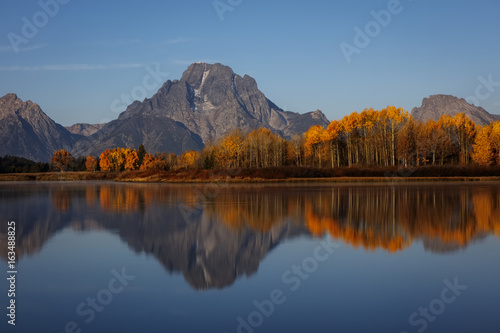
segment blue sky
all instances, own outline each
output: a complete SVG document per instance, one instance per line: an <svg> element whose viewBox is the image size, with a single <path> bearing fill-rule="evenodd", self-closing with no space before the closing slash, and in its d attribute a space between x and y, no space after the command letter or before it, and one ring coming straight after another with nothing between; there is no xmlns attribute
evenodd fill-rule
<svg viewBox="0 0 500 333"><path fill-rule="evenodd" d="M50 117L64 126L79 122L96 123L115 119L126 106L120 99L122 95L152 96L161 85L149 72L159 71L161 80L178 79L190 63L200 61L219 62L229 66L238 74L252 75L268 98L284 109L299 112L321 109L329 119L339 119L346 114L369 107L382 108L388 105L401 106L409 111L429 95L444 93L473 100L491 113L500 114L500 2L493 0L468 1L434 0L361 0L311 1L218 0L218 12L213 1L178 0L108 1L82 0L21 0L5 2L0 17L0 96L13 91L22 99L37 102ZM358 50L346 57L340 46L347 44ZM356 27L366 36L356 39ZM380 13L379 23L371 12ZM28 25L34 25L37 31L30 30Z"/></svg>

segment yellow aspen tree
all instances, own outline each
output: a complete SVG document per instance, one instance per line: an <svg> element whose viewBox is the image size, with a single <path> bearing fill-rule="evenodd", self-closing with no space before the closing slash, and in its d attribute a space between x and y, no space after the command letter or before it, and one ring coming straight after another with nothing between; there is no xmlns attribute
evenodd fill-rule
<svg viewBox="0 0 500 333"><path fill-rule="evenodd" d="M491 165L495 163L494 148L491 141L492 125L488 126L484 126L479 129L477 133L473 147L473 151L472 158L473 162L479 165L486 166Z"/></svg>
<svg viewBox="0 0 500 333"><path fill-rule="evenodd" d="M323 126L317 125L312 127L304 134L305 142L305 147L306 157L309 156L313 158L313 159L318 158L318 165L321 169L322 165L322 159L323 143L325 142L324 137L324 131Z"/></svg>
<svg viewBox="0 0 500 333"><path fill-rule="evenodd" d="M340 167L340 150L339 146L340 138L342 130L342 127L339 121L335 120L328 125L323 138L327 146L330 159L330 164L332 168L336 167Z"/></svg>

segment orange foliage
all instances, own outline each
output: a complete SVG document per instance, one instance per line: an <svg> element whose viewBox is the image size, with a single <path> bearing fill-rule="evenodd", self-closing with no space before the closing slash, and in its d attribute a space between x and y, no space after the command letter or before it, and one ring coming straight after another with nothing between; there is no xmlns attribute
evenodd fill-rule
<svg viewBox="0 0 500 333"><path fill-rule="evenodd" d="M324 147L324 143L327 137L326 133L323 127L319 125L311 127L304 135L305 141L304 146L305 144L305 157L312 157L313 161L317 159L319 167L322 167L323 153Z"/></svg>
<svg viewBox="0 0 500 333"><path fill-rule="evenodd" d="M201 154L192 150L187 152L186 152L181 155L181 164L183 168L194 168L201 158Z"/></svg>
<svg viewBox="0 0 500 333"><path fill-rule="evenodd" d="M382 110L366 109L360 113L354 112L338 120L331 121L326 129L318 125L310 127L303 135L295 135L288 142L267 128L260 128L247 134L238 129L229 132L214 143L209 143L202 153L191 151L184 152L180 155L162 153L155 156L146 153L140 169L199 168L256 168L279 167L288 165L325 167L362 166L375 166L386 167L395 166L461 164L467 165L471 161L481 165L493 165L500 164L500 121L484 128L479 128L463 112L454 116L444 115L437 121L430 120L425 123L418 122L411 118L408 112L399 107L388 106ZM113 171L134 170L138 169L137 152L130 149L116 148L102 153L100 164L102 171Z"/></svg>
<svg viewBox="0 0 500 333"><path fill-rule="evenodd" d="M109 149L105 151L100 155L100 160L99 164L101 171L111 171L111 164L109 158L111 152Z"/></svg>
<svg viewBox="0 0 500 333"><path fill-rule="evenodd" d="M125 164L124 168L126 171L137 170L139 166L138 164L139 160L139 158L136 150L132 150L128 149L125 152L126 157L125 160Z"/></svg>
<svg viewBox="0 0 500 333"><path fill-rule="evenodd" d="M87 171L96 171L97 169L98 164L96 158L90 155L88 155L86 159L85 165Z"/></svg>
<svg viewBox="0 0 500 333"><path fill-rule="evenodd" d="M109 150L109 149L103 152L100 157L100 162L99 164L102 171L119 172L125 170L129 171L138 169L138 155L136 149L113 148L115 149Z"/></svg>
<svg viewBox="0 0 500 333"><path fill-rule="evenodd" d="M69 167L70 163L74 162L74 159L71 154L63 149L60 150L55 152L54 152L53 156L50 161L51 164L62 172L63 171Z"/></svg>
<svg viewBox="0 0 500 333"><path fill-rule="evenodd" d="M168 166L166 161L160 158L153 156L152 154L146 153L144 157L142 165L140 166L140 170L156 169L157 170L168 170Z"/></svg>
<svg viewBox="0 0 500 333"><path fill-rule="evenodd" d="M495 162L495 152L493 144L491 141L492 126L484 126L478 130L475 142L473 146L474 153L473 151L472 159L476 164L481 165L493 165Z"/></svg>

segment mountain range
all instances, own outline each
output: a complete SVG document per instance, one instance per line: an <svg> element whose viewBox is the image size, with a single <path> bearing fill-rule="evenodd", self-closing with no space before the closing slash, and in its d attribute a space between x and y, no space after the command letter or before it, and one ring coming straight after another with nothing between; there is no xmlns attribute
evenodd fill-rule
<svg viewBox="0 0 500 333"><path fill-rule="evenodd" d="M165 82L155 95L142 101L135 101L122 112L117 119L105 124L76 124L65 128L48 117L37 104L30 101L23 102L14 94L8 94L0 99L0 156L9 155L19 156L38 161L48 161L55 150L64 149L69 151L75 156L98 155L107 149L118 147L138 148L142 143L149 152L172 152L177 154L189 150L201 150L208 143L221 137L229 131L238 128L246 132L260 128L267 128L287 139L291 138L294 134L302 134L314 125L328 126L329 122L322 111L318 110L302 114L283 110L271 101L259 90L255 79L247 75L242 76L235 74L231 68L220 64L195 63L190 65L179 80ZM413 109L412 116L418 120L437 119L444 114L454 115L459 112L464 112L480 126L500 119L500 116L492 115L482 108L468 104L465 100L446 95L435 95L424 99L421 107Z"/></svg>

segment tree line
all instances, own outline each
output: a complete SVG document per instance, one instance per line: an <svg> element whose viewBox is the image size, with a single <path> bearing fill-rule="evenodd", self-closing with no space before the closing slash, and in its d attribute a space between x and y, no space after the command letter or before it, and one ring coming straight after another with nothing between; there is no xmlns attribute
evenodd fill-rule
<svg viewBox="0 0 500 333"><path fill-rule="evenodd" d="M188 151L179 155L164 153L149 154L142 144L139 149L123 148L108 149L99 156L87 156L84 160L85 169L89 171L106 171L115 172L152 169L165 170L180 168L205 169L236 168L258 168L292 166L331 168L348 167L352 166L377 167L440 165L479 165L483 166L500 165L500 121L486 126L479 126L462 113L453 116L444 115L437 121L431 120L424 122L417 121L401 108L390 106L381 110L366 109L360 113L354 112L339 120L334 120L325 128L319 125L313 126L302 135L295 135L289 140L285 140L281 135L263 127L245 134L241 129L232 130L221 138L208 143L201 152ZM57 169L64 170L76 162L68 152L62 150L54 153L51 163Z"/></svg>
<svg viewBox="0 0 500 333"><path fill-rule="evenodd" d="M50 166L49 163L37 162L24 158L10 155L6 155L0 158L0 173L31 173L46 172L50 170Z"/></svg>

